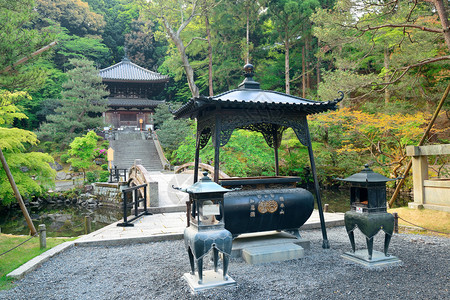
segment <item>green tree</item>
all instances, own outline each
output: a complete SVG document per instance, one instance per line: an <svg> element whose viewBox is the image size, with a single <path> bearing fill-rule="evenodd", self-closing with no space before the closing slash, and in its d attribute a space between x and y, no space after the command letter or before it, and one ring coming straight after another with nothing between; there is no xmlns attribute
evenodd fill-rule
<svg viewBox="0 0 450 300"><path fill-rule="evenodd" d="M45 192L53 183L55 172L48 164L54 162L52 157L46 153L34 152L25 152L30 145L36 145L38 142L36 135L32 132L16 128L5 128L10 125L15 118L22 119L27 117L24 114L20 113L15 103L22 98L30 96L25 92L16 92L12 93L4 90L0 90L0 147L4 155L17 186L22 196L27 197ZM5 171L2 167L0 170L0 197L2 205L6 205L14 201L15 197Z"/></svg>
<svg viewBox="0 0 450 300"><path fill-rule="evenodd" d="M34 0L2 0L0 3L0 22L1 26L0 35L0 88L4 88L9 90L20 89L35 90L41 87L45 81L46 75L46 70L30 63L13 66L18 60L27 57L37 50L53 41L53 36L44 27L42 30L32 29L36 14L33 10Z"/></svg>
<svg viewBox="0 0 450 300"><path fill-rule="evenodd" d="M55 48L54 62L58 69L63 70L70 66L69 60L73 58L91 60L99 67L108 67L109 49L102 43L100 38L90 37L83 37L68 34L66 28L56 28L61 31L58 34L58 44Z"/></svg>
<svg viewBox="0 0 450 300"><path fill-rule="evenodd" d="M52 36L42 31L32 29L32 22L35 16L33 9L34 2L30 0L7 0L0 2L0 23L2 27L0 34L0 79L0 146L21 194L26 197L43 192L53 183L55 173L48 164L54 160L47 154L34 152L28 153L26 151L30 145L36 145L38 141L35 134L29 131L11 127L15 119L25 119L26 115L21 111L16 102L23 100L27 101L32 100L27 91L37 90L46 79L46 72L38 67L29 63L37 60L30 57L32 53L50 42ZM1 203L8 204L14 200L14 195L5 171L2 167L0 173L0 195ZM26 57L30 58L27 63L17 64L19 60Z"/></svg>
<svg viewBox="0 0 450 300"><path fill-rule="evenodd" d="M102 34L103 43L110 49L109 63L117 62L121 60L124 54L123 46L127 35L134 31L132 22L139 18L139 9L135 1L123 0L87 0L92 10L100 14L104 17L105 23L104 31ZM141 45L144 47L139 51L144 51L147 45Z"/></svg>
<svg viewBox="0 0 450 300"><path fill-rule="evenodd" d="M290 75L291 71L290 62L290 49L299 39L306 40L305 23L308 21L309 17L320 4L318 0L298 1L300 0L271 0L268 5L274 30L278 31L277 37L283 43L285 56L285 92L290 95L290 82L291 80ZM304 56L302 60L306 60Z"/></svg>
<svg viewBox="0 0 450 300"><path fill-rule="evenodd" d="M138 20L134 20L131 24L131 32L125 35L125 39L127 47L128 57L135 63L145 68L156 71L159 66L163 63L167 49L167 43L164 41L157 41L155 38L155 25L151 20L143 21L140 17Z"/></svg>
<svg viewBox="0 0 450 300"><path fill-rule="evenodd" d="M47 26L55 21L59 23L63 27L67 28L71 33L79 36L94 35L98 35L102 33L105 24L102 16L90 10L88 3L78 0L36 0L36 9L41 18L40 20L43 25Z"/></svg>
<svg viewBox="0 0 450 300"><path fill-rule="evenodd" d="M152 2L144 1L139 1L141 9L141 16L150 19L156 19L163 29L165 34L176 49L179 57L179 66L183 67L185 73L189 88L193 97L198 97L200 94L199 88L196 83L195 73L187 52L187 48L196 40L205 40L205 33L204 31L198 35L198 31L192 26L200 15L202 7L205 11L206 6L201 6L204 2L197 0L173 1L175 0L157 0Z"/></svg>
<svg viewBox="0 0 450 300"><path fill-rule="evenodd" d="M97 70L91 61L75 59L69 61L76 67L66 73L69 80L63 84L63 89L61 102L62 106L55 109L56 114L47 116L47 123L41 124L39 135L46 138L50 138L55 141L66 143L76 136L81 134L88 129L92 129L102 125L101 113L105 111L107 106L107 99L105 98L108 94L102 82Z"/></svg>
<svg viewBox="0 0 450 300"><path fill-rule="evenodd" d="M70 148L68 152L71 157L67 160L74 167L82 170L85 178L85 173L88 168L93 165L94 155L94 149L97 148L97 142L99 138L97 134L93 131L90 131L81 137L76 137L70 144Z"/></svg>
<svg viewBox="0 0 450 300"><path fill-rule="evenodd" d="M380 2L362 1L357 3L342 0L337 2L333 10L319 10L312 18L316 25L314 33L322 42L323 58L333 62L334 68L323 73L324 84L320 86L318 92L321 97L326 99L337 89L344 89L353 101L368 100L378 100L382 94L386 104L394 100L404 100L424 103L423 98L432 103L437 100L448 83L449 73L450 34L448 30L448 8L442 8L443 0L409 2L409 1Z"/></svg>
<svg viewBox="0 0 450 300"><path fill-rule="evenodd" d="M225 146L221 148L220 155L220 169L230 176L246 177L247 176L273 176L275 172L274 169L274 151L269 147L260 133L242 130L235 130L232 135L229 142ZM194 161L195 151L195 125L192 125L190 131L172 156L172 164L181 164ZM210 140L208 145L200 151L200 158L203 163L214 165L214 148Z"/></svg>

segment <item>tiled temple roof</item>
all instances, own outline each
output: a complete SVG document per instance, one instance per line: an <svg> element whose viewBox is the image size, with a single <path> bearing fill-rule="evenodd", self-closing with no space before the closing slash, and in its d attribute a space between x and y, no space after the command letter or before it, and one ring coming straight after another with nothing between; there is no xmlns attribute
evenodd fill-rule
<svg viewBox="0 0 450 300"><path fill-rule="evenodd" d="M109 81L124 82L128 81L139 82L169 82L169 77L156 72L151 71L137 65L131 62L128 58L124 58L121 62L106 68L100 70L98 74L102 77L103 81Z"/></svg>

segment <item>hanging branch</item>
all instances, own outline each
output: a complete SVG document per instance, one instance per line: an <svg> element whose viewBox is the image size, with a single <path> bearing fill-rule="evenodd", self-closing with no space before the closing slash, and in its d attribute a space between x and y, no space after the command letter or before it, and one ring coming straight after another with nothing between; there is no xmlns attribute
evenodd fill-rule
<svg viewBox="0 0 450 300"><path fill-rule="evenodd" d="M13 68L19 65L24 63L33 57L38 55L45 51L49 50L57 44L57 41L54 41L48 45L34 52L29 56L24 57L16 62L11 66L9 66L4 69L0 71L0 74L6 72L10 71Z"/></svg>

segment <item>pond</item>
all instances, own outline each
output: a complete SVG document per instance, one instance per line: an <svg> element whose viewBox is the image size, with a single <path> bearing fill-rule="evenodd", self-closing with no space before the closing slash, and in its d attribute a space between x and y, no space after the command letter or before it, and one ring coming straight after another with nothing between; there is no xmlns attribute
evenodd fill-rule
<svg viewBox="0 0 450 300"><path fill-rule="evenodd" d="M104 207L98 207L94 209L90 209L76 205L62 205L51 205L35 207L28 207L29 212L35 226L37 229L39 224L45 224L47 229L47 236L54 237L72 237L84 234L85 230L84 225L86 216L90 216L92 221L90 230L94 231L122 219L122 210L118 208ZM0 212L0 224L1 232L5 233L21 235L27 235L29 231L27 224L20 209L18 209ZM324 189L321 193L322 204L328 204L328 212L345 212L350 209L349 198L350 193L348 189L334 189L330 190ZM399 201L400 205L405 205L412 199L402 196ZM390 195L386 198L390 200Z"/></svg>
<svg viewBox="0 0 450 300"><path fill-rule="evenodd" d="M104 207L99 207L92 209L85 208L78 205L48 205L44 206L33 206L27 207L34 224L37 230L39 224L46 224L47 236L52 237L73 237L85 234L85 217L89 216L91 220L91 230L94 231L119 220L123 217L122 211L118 208ZM18 235L26 235L30 233L25 219L19 207L12 209L6 211L2 211L0 217L0 223L1 233L6 233Z"/></svg>

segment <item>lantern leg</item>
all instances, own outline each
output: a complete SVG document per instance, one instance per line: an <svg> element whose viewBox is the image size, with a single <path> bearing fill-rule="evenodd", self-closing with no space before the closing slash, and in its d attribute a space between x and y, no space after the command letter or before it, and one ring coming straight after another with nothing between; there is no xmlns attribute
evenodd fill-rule
<svg viewBox="0 0 450 300"><path fill-rule="evenodd" d="M369 260L373 259L372 258L373 250L373 237L370 238L366 237L366 239L368 250Z"/></svg>
<svg viewBox="0 0 450 300"><path fill-rule="evenodd" d="M388 252L388 248L390 243L391 237L391 235L387 233L385 235L384 251L385 256L389 256L387 252Z"/></svg>
<svg viewBox="0 0 450 300"><path fill-rule="evenodd" d="M218 270L218 258L219 260L218 249L214 247L213 248L213 253L214 267L214 271L217 272Z"/></svg>
<svg viewBox="0 0 450 300"><path fill-rule="evenodd" d="M228 255L225 253L223 253L223 278L224 280L228 280L228 274L227 276L229 261L229 255Z"/></svg>
<svg viewBox="0 0 450 300"><path fill-rule="evenodd" d="M194 257L192 251L189 246L188 251L189 258L191 269L191 275L195 275L195 270Z"/></svg>
<svg viewBox="0 0 450 300"><path fill-rule="evenodd" d="M203 274L203 258L201 258L197 260L198 276L198 284L202 284Z"/></svg>
<svg viewBox="0 0 450 300"><path fill-rule="evenodd" d="M349 232L348 233L348 234L352 248L352 252L355 253L355 242L354 233L355 232L351 231Z"/></svg>

